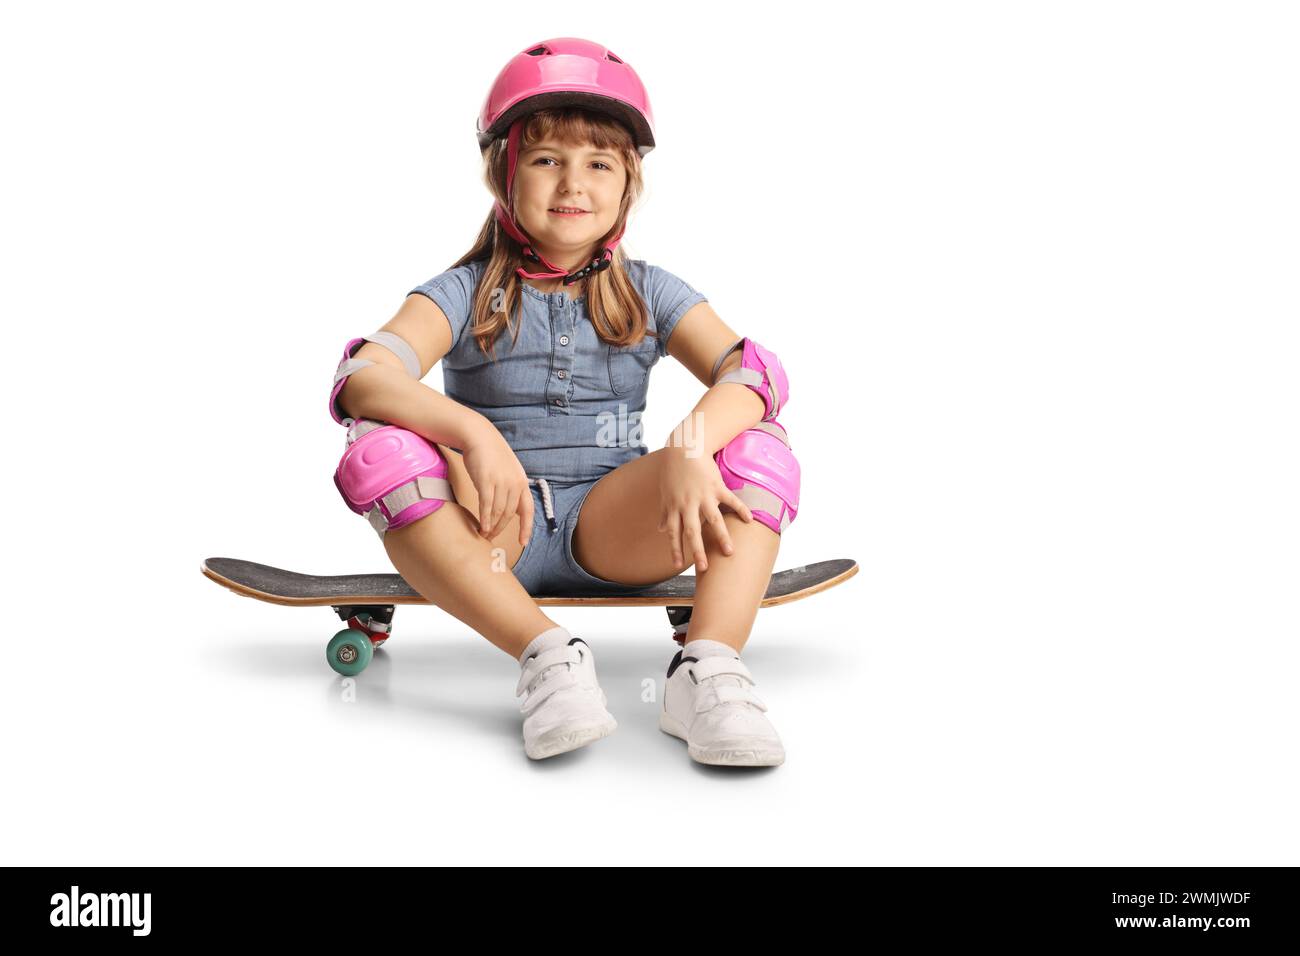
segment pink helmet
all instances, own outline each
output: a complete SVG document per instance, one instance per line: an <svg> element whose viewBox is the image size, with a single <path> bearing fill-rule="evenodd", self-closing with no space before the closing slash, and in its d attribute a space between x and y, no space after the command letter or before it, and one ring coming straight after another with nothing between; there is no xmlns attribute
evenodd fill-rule
<svg viewBox="0 0 1300 956"><path fill-rule="evenodd" d="M498 138L507 137L507 202L513 207L513 182L523 121L534 111L559 106L577 106L606 114L627 126L642 157L654 148L653 116L644 86L631 67L600 44L577 38L558 38L534 44L512 58L498 74L479 114L477 138L482 152ZM563 278L566 286L609 267L622 232L609 241L601 254L573 274L554 266L531 247L531 241L521 230L510 209L496 203L496 220L521 246L525 260L543 265L550 271L534 273L518 268L516 273L525 278Z"/></svg>

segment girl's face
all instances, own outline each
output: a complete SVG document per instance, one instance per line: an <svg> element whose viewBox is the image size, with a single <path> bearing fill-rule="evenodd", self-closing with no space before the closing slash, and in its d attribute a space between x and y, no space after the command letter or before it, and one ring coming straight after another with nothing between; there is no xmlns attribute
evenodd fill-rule
<svg viewBox="0 0 1300 956"><path fill-rule="evenodd" d="M620 158L614 153L589 146L562 145L548 140L521 151L517 162L514 197L516 218L544 256L558 266L577 268L589 258L597 241L612 229L617 219L627 180L627 172ZM576 209L582 212L558 212L557 209Z"/></svg>

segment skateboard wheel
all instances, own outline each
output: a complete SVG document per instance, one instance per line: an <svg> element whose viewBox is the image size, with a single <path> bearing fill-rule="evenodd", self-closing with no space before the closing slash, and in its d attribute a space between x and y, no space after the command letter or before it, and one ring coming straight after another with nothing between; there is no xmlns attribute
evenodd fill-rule
<svg viewBox="0 0 1300 956"><path fill-rule="evenodd" d="M327 647L327 660L331 668L342 676L355 676L363 671L373 658L373 646L368 634L364 631L348 628L338 633L332 638Z"/></svg>

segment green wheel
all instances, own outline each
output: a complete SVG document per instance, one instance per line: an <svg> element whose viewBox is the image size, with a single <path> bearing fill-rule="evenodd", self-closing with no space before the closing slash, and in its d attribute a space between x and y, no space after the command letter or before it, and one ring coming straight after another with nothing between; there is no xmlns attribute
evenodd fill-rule
<svg viewBox="0 0 1300 956"><path fill-rule="evenodd" d="M373 657L373 648L369 637L365 632L351 628L341 631L332 638L327 647L327 660L332 669L343 676L355 676L365 669Z"/></svg>

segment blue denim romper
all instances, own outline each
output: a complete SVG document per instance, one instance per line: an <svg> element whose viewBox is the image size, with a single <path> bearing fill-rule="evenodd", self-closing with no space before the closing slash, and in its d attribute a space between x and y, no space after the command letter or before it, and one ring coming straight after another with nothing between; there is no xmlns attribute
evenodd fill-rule
<svg viewBox="0 0 1300 956"><path fill-rule="evenodd" d="M496 339L496 361L483 353L468 330L473 297L486 263L479 260L442 273L410 291L426 295L442 309L451 324L453 346L442 360L445 395L489 418L507 441L529 477L534 500L534 526L527 545L512 570L530 595L634 593L652 585L632 586L602 579L584 570L573 557L572 537L583 500L599 478L623 464L648 453L640 432L651 368L667 353L665 344L682 315L707 298L670 272L641 260L628 260L625 269L646 304L650 319L645 339L622 349L600 341L586 312L585 295L573 299L563 290L545 294L522 282L517 339L512 348L510 327Z"/></svg>

